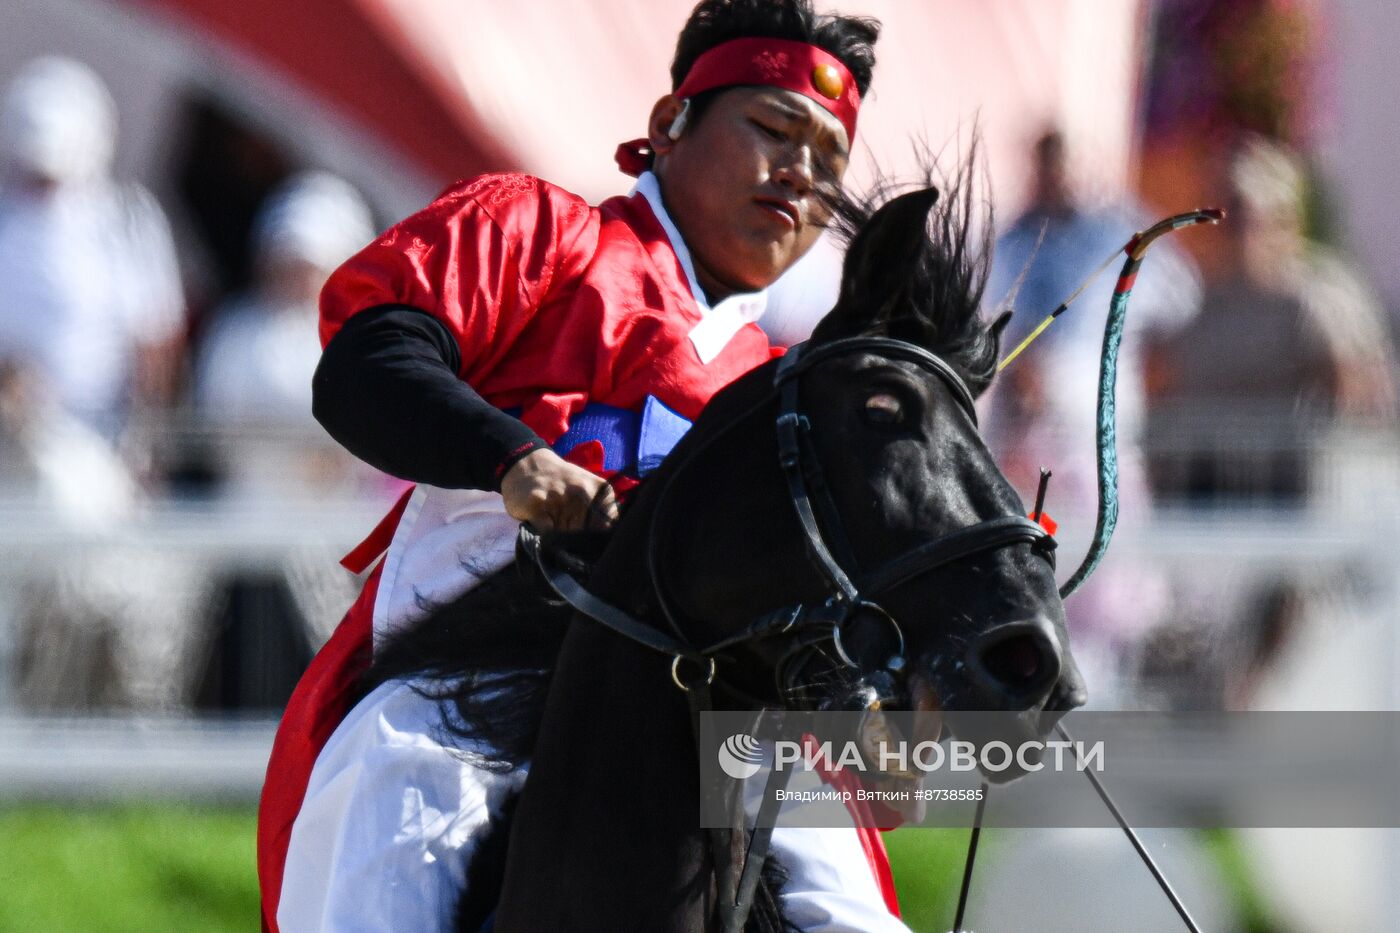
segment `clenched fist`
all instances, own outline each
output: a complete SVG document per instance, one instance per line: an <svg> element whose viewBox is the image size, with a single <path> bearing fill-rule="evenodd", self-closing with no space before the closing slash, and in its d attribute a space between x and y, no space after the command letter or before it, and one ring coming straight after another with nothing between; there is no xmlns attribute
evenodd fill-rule
<svg viewBox="0 0 1400 933"><path fill-rule="evenodd" d="M541 531L573 531L610 526L618 517L618 505L612 489L605 480L582 468L567 462L550 449L539 449L518 460L503 476L500 488L508 515Z"/></svg>

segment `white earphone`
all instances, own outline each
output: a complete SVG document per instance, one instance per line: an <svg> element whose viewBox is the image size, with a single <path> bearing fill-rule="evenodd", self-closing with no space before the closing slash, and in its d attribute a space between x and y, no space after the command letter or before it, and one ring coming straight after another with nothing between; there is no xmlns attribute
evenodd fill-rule
<svg viewBox="0 0 1400 933"><path fill-rule="evenodd" d="M683 102L682 108L670 126L667 132L667 136L673 141L679 139L686 127L691 104L691 98L686 98Z"/></svg>

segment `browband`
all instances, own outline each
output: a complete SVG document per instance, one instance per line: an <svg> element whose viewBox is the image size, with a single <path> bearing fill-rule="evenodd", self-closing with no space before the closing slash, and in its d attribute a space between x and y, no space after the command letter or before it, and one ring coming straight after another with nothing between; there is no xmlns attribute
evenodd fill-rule
<svg viewBox="0 0 1400 933"><path fill-rule="evenodd" d="M906 341L883 337L851 337L811 347L807 343L791 347L782 359L774 378L775 385L781 385L821 362L834 356L862 350L878 351L881 356L913 362L936 375L945 382L956 400L975 426L979 424L972 394L965 382L952 366L932 352Z"/></svg>

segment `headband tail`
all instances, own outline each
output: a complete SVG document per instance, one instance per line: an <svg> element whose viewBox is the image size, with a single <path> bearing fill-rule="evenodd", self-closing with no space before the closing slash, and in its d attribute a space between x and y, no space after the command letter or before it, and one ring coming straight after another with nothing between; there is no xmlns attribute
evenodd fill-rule
<svg viewBox="0 0 1400 933"><path fill-rule="evenodd" d="M652 153L648 139L641 138L619 144L614 154L614 158L620 170L627 175L634 177L639 177L648 170Z"/></svg>

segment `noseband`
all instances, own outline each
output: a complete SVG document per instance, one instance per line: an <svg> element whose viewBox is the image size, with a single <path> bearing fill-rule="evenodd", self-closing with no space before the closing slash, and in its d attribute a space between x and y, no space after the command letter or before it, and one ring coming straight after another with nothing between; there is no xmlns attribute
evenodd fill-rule
<svg viewBox="0 0 1400 933"><path fill-rule="evenodd" d="M811 435L812 423L800 406L799 377L822 362L852 353L867 352L916 364L942 382L975 428L978 423L971 392L956 371L940 357L912 343L889 338L859 337L839 340L813 348L800 344L790 349L777 366L771 392L694 449L668 476L653 514L647 547L650 583L671 634L639 620L588 592L578 581L549 562L537 535L522 525L521 544L558 595L577 610L631 640L672 657L671 676L677 687L688 693L714 684L718 657L736 648L781 638L785 641L775 674L780 696L797 697L801 680L819 656L833 657L859 675L882 670L897 680L903 677L906 667L904 635L897 621L874 598L909 580L976 553L1027 542L1053 560L1054 541L1041 525L1021 515L998 516L951 532L902 553L874 569L853 578L854 555L827 485ZM826 597L822 602L799 602L766 613L739 631L701 649L692 647L667 600L657 564L658 529L676 478L702 454L771 399L774 392L780 397L776 429L780 463L802 531L807 555L824 580ZM888 651L875 658L857 657L851 646L854 625L871 619L888 630Z"/></svg>

